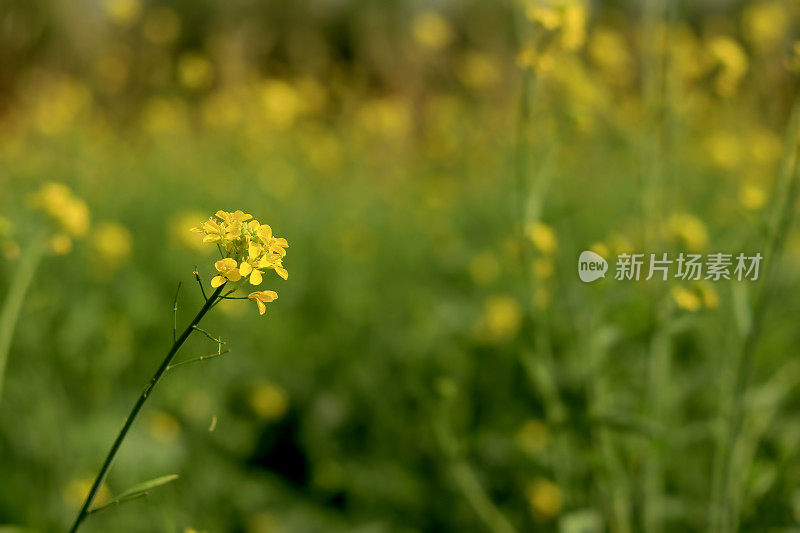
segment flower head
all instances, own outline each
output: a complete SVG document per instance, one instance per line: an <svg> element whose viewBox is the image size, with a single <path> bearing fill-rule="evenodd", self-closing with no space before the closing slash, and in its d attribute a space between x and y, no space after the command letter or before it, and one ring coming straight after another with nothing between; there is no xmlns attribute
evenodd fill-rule
<svg viewBox="0 0 800 533"><path fill-rule="evenodd" d="M239 210L231 212L218 211L205 222L191 230L203 235L203 243L215 244L223 258L214 264L217 273L211 280L212 287L217 288L226 283L247 280L250 285L257 286L263 282L265 270L273 269L282 279L288 279L288 273L283 264L283 260L287 253L288 243L286 239L274 236L272 228L254 219L251 215ZM253 292L246 297L257 304L261 315L267 310L265 304L277 298L277 293L268 290Z"/></svg>

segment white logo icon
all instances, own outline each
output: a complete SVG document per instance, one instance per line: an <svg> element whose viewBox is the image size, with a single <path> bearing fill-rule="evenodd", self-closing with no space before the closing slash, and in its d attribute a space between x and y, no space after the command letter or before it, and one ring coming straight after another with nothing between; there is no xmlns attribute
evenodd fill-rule
<svg viewBox="0 0 800 533"><path fill-rule="evenodd" d="M592 282L600 278L604 278L608 268L608 264L605 258L594 252L586 250L581 253L578 260L578 274L582 282Z"/></svg>

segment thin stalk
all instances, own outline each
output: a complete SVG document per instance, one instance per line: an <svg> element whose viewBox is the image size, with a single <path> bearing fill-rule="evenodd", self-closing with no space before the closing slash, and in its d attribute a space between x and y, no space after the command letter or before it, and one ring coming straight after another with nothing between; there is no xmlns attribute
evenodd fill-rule
<svg viewBox="0 0 800 533"><path fill-rule="evenodd" d="M191 322L173 344L169 351L131 410L113 444L105 460L75 521L70 529L70 533L76 532L83 521L91 511L91 507L96 497L98 492L108 473L115 457L135 419L157 384L168 368L173 358L184 343L195 330L197 325L216 302L225 285L224 284L215 290Z"/></svg>
<svg viewBox="0 0 800 533"><path fill-rule="evenodd" d="M43 238L36 237L32 240L30 245L23 254L16 268L15 273L11 280L9 291L5 299L0 317L0 401L2 401L2 395L6 365L13 335L25 297L37 270L46 249L46 243Z"/></svg>

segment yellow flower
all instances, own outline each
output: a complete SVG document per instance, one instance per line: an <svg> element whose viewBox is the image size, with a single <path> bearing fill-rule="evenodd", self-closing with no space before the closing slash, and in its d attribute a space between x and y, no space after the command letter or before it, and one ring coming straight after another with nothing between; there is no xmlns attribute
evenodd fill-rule
<svg viewBox="0 0 800 533"><path fill-rule="evenodd" d="M522 309L518 302L509 296L503 295L498 295L489 298L485 303L483 316L481 322L481 332L487 341L491 342L507 340L513 337L518 331L522 322Z"/></svg>
<svg viewBox="0 0 800 533"><path fill-rule="evenodd" d="M234 282L239 281L242 277L237 266L238 266L236 260L232 258L226 258L215 262L215 267L219 274L212 279L211 286L215 288L219 287L228 281L232 281Z"/></svg>
<svg viewBox="0 0 800 533"><path fill-rule="evenodd" d="M265 254L262 258L259 264L259 268L271 268L275 270L277 274L285 280L289 279L288 278L288 273L286 269L282 266L282 259L280 255L274 254Z"/></svg>
<svg viewBox="0 0 800 533"><path fill-rule="evenodd" d="M257 229L257 235L261 240L266 250L271 253L277 253L282 257L286 255L285 247L288 247L288 242L283 238L274 238L272 232L270 225L260 225Z"/></svg>
<svg viewBox="0 0 800 533"><path fill-rule="evenodd" d="M441 15L434 11L425 11L415 16L412 22L412 33L416 42L424 47L433 50L440 50L449 44L453 38L453 31L449 22Z"/></svg>
<svg viewBox="0 0 800 533"><path fill-rule="evenodd" d="M708 242L708 234L705 226L701 220L691 214L685 213L674 213L667 221L665 227L665 232L669 237L676 238L684 242L691 251L699 251L705 248Z"/></svg>
<svg viewBox="0 0 800 533"><path fill-rule="evenodd" d="M551 31L556 29L562 24L561 16L553 6L536 5L532 5L525 11L526 18L532 22L538 23L544 28Z"/></svg>
<svg viewBox="0 0 800 533"><path fill-rule="evenodd" d="M555 517L560 512L563 502L563 495L561 490L558 486L546 479L542 478L537 478L528 485L526 492L527 498L530 506L531 512L536 519L542 521L548 521Z"/></svg>
<svg viewBox="0 0 800 533"><path fill-rule="evenodd" d="M268 382L260 382L251 392L249 398L250 405L254 413L262 419L268 421L280 419L286 412L289 406L289 400L288 395L283 388Z"/></svg>
<svg viewBox="0 0 800 533"><path fill-rule="evenodd" d="M544 254L549 255L553 253L557 247L557 239L555 233L551 227L541 223L531 224L527 229L527 234L537 249Z"/></svg>
<svg viewBox="0 0 800 533"><path fill-rule="evenodd" d="M676 286L671 289L671 294L677 306L681 309L691 312L697 311L702 307L702 302L699 296L695 292L683 287Z"/></svg>
<svg viewBox="0 0 800 533"><path fill-rule="evenodd" d="M249 283L256 286L262 284L262 276L263 272L254 266L260 264L259 259L263 252L263 249L261 245L250 241L249 246L249 256L247 260L242 262L239 268L240 274L244 277L249 277Z"/></svg>
<svg viewBox="0 0 800 533"><path fill-rule="evenodd" d="M137 20L141 12L142 8L141 3L137 0L106 0L104 7L109 17L115 22L123 26L129 26Z"/></svg>
<svg viewBox="0 0 800 533"><path fill-rule="evenodd" d="M32 206L41 210L63 230L72 237L80 237L86 234L89 228L89 212L85 202L75 196L68 187L60 183L48 182L36 193L31 196L30 201Z"/></svg>
<svg viewBox="0 0 800 533"><path fill-rule="evenodd" d="M79 508L82 504L91 489L93 482L93 478L89 477L81 477L70 481L63 489L63 497L65 501L70 507ZM108 487L104 482L101 486L96 497L95 506L101 506L111 500L112 493Z"/></svg>
<svg viewBox="0 0 800 533"><path fill-rule="evenodd" d="M266 307L265 303L269 303L273 301L279 297L275 291L268 290L266 291L258 291L250 293L247 298L252 301L254 301L257 305L260 315L264 315L266 311Z"/></svg>
<svg viewBox="0 0 800 533"><path fill-rule="evenodd" d="M211 285L215 289L229 282L236 282L246 278L253 287L262 284L264 269L274 269L278 275L284 279L288 279L288 273L281 262L286 255L286 249L289 245L286 239L275 237L269 225L263 225L249 214L238 210L233 212L218 211L203 224L191 230L204 235L203 242L217 245L224 257L214 264L218 274L212 278ZM277 294L273 291L258 291L250 294L246 297L256 303L261 315L267 310L265 304L277 299Z"/></svg>
<svg viewBox="0 0 800 533"><path fill-rule="evenodd" d="M761 209L766 205L768 198L766 191L757 185L747 184L741 188L739 195L739 199L742 206L746 209L752 211L757 211Z"/></svg>
<svg viewBox="0 0 800 533"><path fill-rule="evenodd" d="M742 18L743 30L748 39L758 48L765 51L774 49L780 44L790 26L791 16L780 1L763 1L753 3L745 9Z"/></svg>
<svg viewBox="0 0 800 533"><path fill-rule="evenodd" d="M56 255L64 255L70 252L72 248L72 242L71 238L67 235L63 233L58 233L51 238L49 242L50 251Z"/></svg>
<svg viewBox="0 0 800 533"><path fill-rule="evenodd" d="M719 66L719 72L716 77L715 84L717 91L721 96L726 97L732 96L735 92L740 82L746 74L749 66L749 60L747 54L738 42L732 38L724 36L717 36L708 43L708 48L709 54Z"/></svg>

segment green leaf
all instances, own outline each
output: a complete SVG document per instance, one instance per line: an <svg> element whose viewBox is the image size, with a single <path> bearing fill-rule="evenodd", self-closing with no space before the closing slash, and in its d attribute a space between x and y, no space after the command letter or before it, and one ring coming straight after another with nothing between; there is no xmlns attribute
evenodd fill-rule
<svg viewBox="0 0 800 533"><path fill-rule="evenodd" d="M120 494L107 503L90 511L90 514L98 512L114 506L146 496L150 490L171 482L179 478L178 474L171 474L149 480L133 486Z"/></svg>

